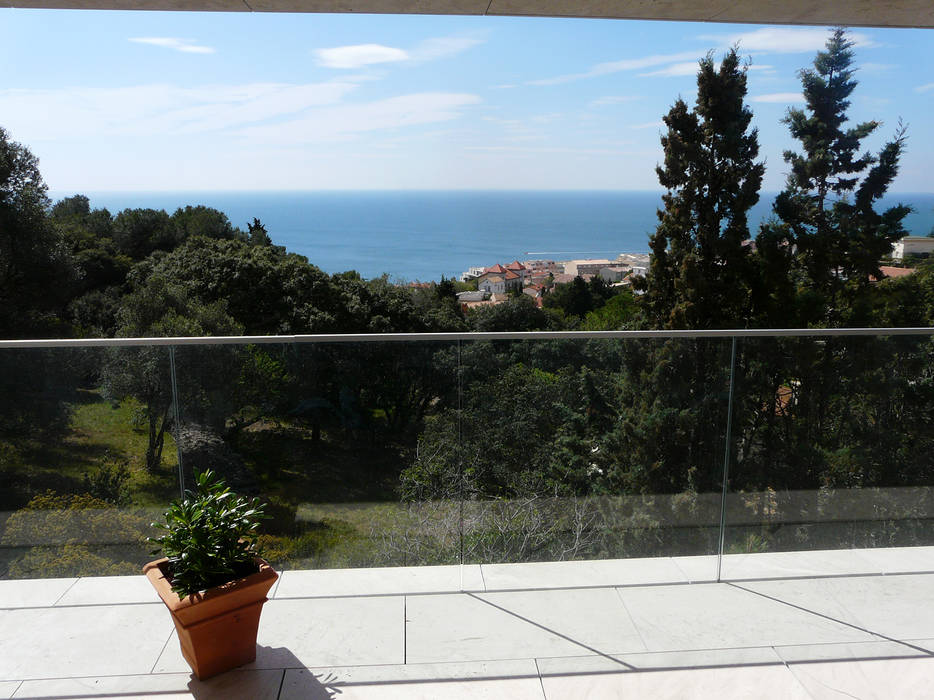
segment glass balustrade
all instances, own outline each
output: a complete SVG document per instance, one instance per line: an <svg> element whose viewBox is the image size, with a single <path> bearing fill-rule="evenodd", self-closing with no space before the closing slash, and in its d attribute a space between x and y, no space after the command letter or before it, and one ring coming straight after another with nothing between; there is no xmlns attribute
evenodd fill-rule
<svg viewBox="0 0 934 700"><path fill-rule="evenodd" d="M934 545L934 335L880 330L869 335L739 332L712 337L674 333L420 335L415 337L214 339L116 341L0 342L0 578L135 574L150 557L150 524L207 467L221 473L235 490L268 502L259 543L274 566L284 570L483 564L486 588L724 580L895 571L894 549ZM572 576L556 562L583 561Z"/></svg>

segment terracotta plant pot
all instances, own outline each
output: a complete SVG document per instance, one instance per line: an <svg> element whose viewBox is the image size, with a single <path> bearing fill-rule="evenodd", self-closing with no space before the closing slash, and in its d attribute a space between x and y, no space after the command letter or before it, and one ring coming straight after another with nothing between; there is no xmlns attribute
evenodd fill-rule
<svg viewBox="0 0 934 700"><path fill-rule="evenodd" d="M143 570L171 614L176 628L182 653L198 679L202 680L255 660L257 632L262 606L267 600L266 595L278 576L265 560L257 558L259 572L181 599L172 589L166 566L168 561L164 558L146 564Z"/></svg>

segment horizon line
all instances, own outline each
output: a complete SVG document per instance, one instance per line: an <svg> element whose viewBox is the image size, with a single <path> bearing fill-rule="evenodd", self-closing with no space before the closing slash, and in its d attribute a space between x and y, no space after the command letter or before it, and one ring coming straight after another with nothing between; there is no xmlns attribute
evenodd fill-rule
<svg viewBox="0 0 934 700"><path fill-rule="evenodd" d="M536 193L553 193L557 192L580 193L596 192L603 193L624 193L665 194L669 191L663 189L581 188L518 188L505 189L483 188L391 188L339 189L335 188L313 189L286 188L280 189L94 189L56 188L48 187L48 194L59 194L74 193L68 196L87 194L186 194L191 193L228 194L240 194L244 193L261 194L286 193L319 194L400 193ZM902 190L887 192L885 196L914 195L934 195L934 191ZM762 195L777 194L784 190L761 190Z"/></svg>

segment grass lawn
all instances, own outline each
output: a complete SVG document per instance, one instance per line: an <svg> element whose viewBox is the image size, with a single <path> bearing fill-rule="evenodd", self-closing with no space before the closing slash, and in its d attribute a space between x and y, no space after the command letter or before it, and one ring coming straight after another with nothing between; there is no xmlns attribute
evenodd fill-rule
<svg viewBox="0 0 934 700"><path fill-rule="evenodd" d="M128 486L132 504L142 506L160 505L177 496L176 476L177 458L174 440L166 433L162 467L158 474L147 474L145 468L145 455L148 442L148 433L145 424L136 419L141 404L132 399L113 405L94 390L78 390L76 401L69 406L71 414L67 433L60 438L24 440L17 445L22 466L19 470L17 489L24 497L51 489L63 494L84 492L83 476L92 475L102 468L125 464L131 473Z"/></svg>

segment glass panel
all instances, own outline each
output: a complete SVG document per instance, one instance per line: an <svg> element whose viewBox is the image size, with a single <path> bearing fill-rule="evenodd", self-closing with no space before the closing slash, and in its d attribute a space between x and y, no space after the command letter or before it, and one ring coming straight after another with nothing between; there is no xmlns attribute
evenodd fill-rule
<svg viewBox="0 0 934 700"><path fill-rule="evenodd" d="M407 471L426 456L420 436L427 421L456 404L457 351L455 342L399 342L276 344L177 347L176 360L183 427L181 437L186 483L194 472L210 467L222 473L237 492L258 496L268 504L269 519L263 524L260 544L271 563L279 569L322 569L459 563L457 495L449 492L426 499L413 496Z"/></svg>
<svg viewBox="0 0 934 700"><path fill-rule="evenodd" d="M737 461L731 472L723 577L732 579L934 570L934 551L923 548L934 543L934 361L934 344L929 336L866 337L751 339L743 341L739 363L734 440Z"/></svg>
<svg viewBox="0 0 934 700"><path fill-rule="evenodd" d="M146 537L153 534L149 525L178 493L174 443L165 415L170 404L168 358L165 348L98 348L0 349L0 578L32 578L139 574L143 564L152 558Z"/></svg>
<svg viewBox="0 0 934 700"><path fill-rule="evenodd" d="M466 563L480 564L604 560L601 564L551 567L494 567L483 570L487 587L588 585L713 579L716 575L720 498L729 369L729 340L573 340L470 342L464 351L462 429L465 504L464 553ZM627 561L635 558L656 558L650 564Z"/></svg>

